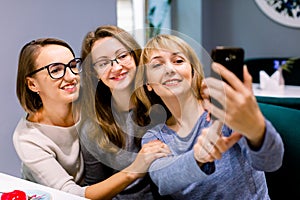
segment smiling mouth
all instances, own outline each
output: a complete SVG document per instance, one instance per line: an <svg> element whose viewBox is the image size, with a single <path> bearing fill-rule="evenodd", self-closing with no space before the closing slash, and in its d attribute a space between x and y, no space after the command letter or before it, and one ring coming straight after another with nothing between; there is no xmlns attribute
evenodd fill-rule
<svg viewBox="0 0 300 200"><path fill-rule="evenodd" d="M116 76L109 78L112 80L120 80L125 78L128 73L129 72L124 72L126 73L122 73Z"/></svg>
<svg viewBox="0 0 300 200"><path fill-rule="evenodd" d="M62 87L62 89L71 89L77 86L76 85L75 83L73 84L69 84Z"/></svg>
<svg viewBox="0 0 300 200"><path fill-rule="evenodd" d="M178 79L171 79L173 80L169 80L162 83L164 84L161 85L171 86L176 85L182 81Z"/></svg>

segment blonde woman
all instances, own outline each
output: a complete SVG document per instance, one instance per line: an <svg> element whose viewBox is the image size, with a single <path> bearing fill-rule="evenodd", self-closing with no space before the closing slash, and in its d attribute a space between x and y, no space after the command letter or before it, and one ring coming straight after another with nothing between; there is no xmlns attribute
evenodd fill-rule
<svg viewBox="0 0 300 200"><path fill-rule="evenodd" d="M147 131L142 140L142 144L158 139L168 145L172 152L171 156L161 158L154 160L149 169L150 175L162 195L170 195L175 199L269 199L264 171L275 171L281 166L284 148L281 138L274 128L262 115L251 93L241 82L233 83L239 80L219 65L214 64L214 69L218 68L230 84L241 87L241 91L235 91L227 85L225 90L230 92L228 97L231 102L226 105L226 109L233 109L235 113L229 112L224 125L220 128L220 121L207 121L208 112L204 109L201 96L201 86L204 76L202 66L193 49L183 40L176 36L163 34L154 37L146 44L141 55L141 63L136 76L137 97L144 103L149 110L153 104L152 99L159 96L172 115L164 122ZM223 86L217 79L208 81L207 87L212 90L215 99ZM239 101L247 103L245 108L236 107ZM246 85L250 83L249 73L245 73ZM240 97L231 101L231 95ZM216 116L220 118L222 110ZM220 98L216 100L224 104ZM239 117L243 117L243 121L239 121ZM216 114L214 110L212 114ZM234 128L235 132L230 127Z"/></svg>

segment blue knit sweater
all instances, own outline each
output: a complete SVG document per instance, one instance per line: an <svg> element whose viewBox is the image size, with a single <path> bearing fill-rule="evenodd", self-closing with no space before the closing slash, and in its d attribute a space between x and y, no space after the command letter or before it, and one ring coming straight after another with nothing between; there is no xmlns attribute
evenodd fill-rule
<svg viewBox="0 0 300 200"><path fill-rule="evenodd" d="M248 144L246 138L242 137L234 146L224 153L221 159L214 162L206 164L200 169L194 158L193 147L203 128L207 127L211 124L206 120L207 112L204 113L197 122L195 126L188 136L184 138L179 137L174 131L168 128L165 124L161 124L147 131L142 140L143 144L157 138L166 143L170 148L172 152L171 156L158 159L153 162L149 170L151 178L158 187L160 194L164 195L169 194L175 199L198 199L220 199L225 200L244 199L260 199L269 199L264 171L274 171L280 168L282 162L284 150L282 139L270 122L266 119L266 129L264 141L262 147L258 150L252 150ZM229 136L233 131L224 125L221 132L225 136Z"/></svg>

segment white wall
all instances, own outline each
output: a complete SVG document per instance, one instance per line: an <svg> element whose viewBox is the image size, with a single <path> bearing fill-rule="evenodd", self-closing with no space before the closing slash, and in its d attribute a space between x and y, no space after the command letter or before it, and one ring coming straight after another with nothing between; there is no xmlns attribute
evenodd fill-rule
<svg viewBox="0 0 300 200"><path fill-rule="evenodd" d="M53 0L49 1L43 0L8 0L0 2L0 36L0 60L1 64L0 79L0 165L0 171L11 175L20 176L20 162L15 152L12 141L12 134L20 118L24 113L18 102L15 91L16 85L17 64L19 52L24 44L34 39L41 37L55 37L60 38L68 42L73 47L78 57L80 54L81 41L86 33L100 25L107 24L112 24L116 25L116 0L91 0L87 1L79 0Z"/></svg>

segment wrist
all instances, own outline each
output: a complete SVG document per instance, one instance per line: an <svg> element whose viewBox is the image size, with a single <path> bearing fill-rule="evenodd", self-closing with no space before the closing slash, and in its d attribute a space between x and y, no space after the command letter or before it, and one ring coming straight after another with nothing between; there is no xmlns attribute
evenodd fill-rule
<svg viewBox="0 0 300 200"><path fill-rule="evenodd" d="M253 130L252 134L249 134L253 137L248 137L248 142L253 149L259 149L263 143L265 135L266 129L266 123L264 118L262 115L262 117L259 121L258 119L259 124L256 126L257 128Z"/></svg>
<svg viewBox="0 0 300 200"><path fill-rule="evenodd" d="M127 169L129 168L125 168L125 169L121 171L124 175L127 180L132 182L133 181L134 181L139 178L143 177L145 174L146 173L142 173L132 172L129 170Z"/></svg>

